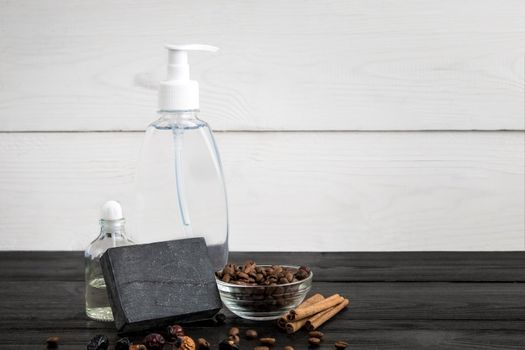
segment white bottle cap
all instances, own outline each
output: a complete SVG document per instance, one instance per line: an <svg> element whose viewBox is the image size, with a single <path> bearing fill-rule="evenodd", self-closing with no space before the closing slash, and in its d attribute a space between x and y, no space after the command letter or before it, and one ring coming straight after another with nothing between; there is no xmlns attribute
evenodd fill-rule
<svg viewBox="0 0 525 350"><path fill-rule="evenodd" d="M190 79L190 73L188 61L188 51L203 51L216 52L218 48L210 45L192 44L187 45L166 45L168 52L168 59L167 80L161 82L159 90L159 110L167 111L180 110L192 110L199 109L199 89L198 82Z"/></svg>
<svg viewBox="0 0 525 350"><path fill-rule="evenodd" d="M119 202L112 200L105 202L104 204L101 208L101 219L104 220L118 220L123 219L122 208Z"/></svg>

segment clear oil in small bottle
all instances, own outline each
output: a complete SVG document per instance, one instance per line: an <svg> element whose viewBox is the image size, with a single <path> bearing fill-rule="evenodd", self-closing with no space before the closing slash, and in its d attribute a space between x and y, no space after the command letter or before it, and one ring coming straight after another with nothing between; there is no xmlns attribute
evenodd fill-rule
<svg viewBox="0 0 525 350"><path fill-rule="evenodd" d="M113 315L110 306L107 294L106 287L100 264L100 258L108 248L129 245L134 243L126 236L125 227L125 221L122 215L122 209L119 203L115 201L108 201L103 205L100 223L101 228L99 236L89 245L85 252L85 303L86 313L89 318L99 321L113 321Z"/></svg>

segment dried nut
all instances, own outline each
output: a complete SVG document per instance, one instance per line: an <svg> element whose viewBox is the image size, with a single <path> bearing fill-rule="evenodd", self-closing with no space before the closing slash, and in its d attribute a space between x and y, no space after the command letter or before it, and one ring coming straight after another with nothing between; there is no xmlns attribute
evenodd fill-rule
<svg viewBox="0 0 525 350"><path fill-rule="evenodd" d="M181 336L183 337L178 337L173 345L177 348L181 350L196 350L196 345L193 339L188 336Z"/></svg>
<svg viewBox="0 0 525 350"><path fill-rule="evenodd" d="M323 337L325 335L322 332L318 331L312 331L310 332L309 333L309 337L319 338L319 339Z"/></svg>
<svg viewBox="0 0 525 350"><path fill-rule="evenodd" d="M236 344L233 340L229 339L225 339L219 343L219 350L238 350L240 349L238 344Z"/></svg>
<svg viewBox="0 0 525 350"><path fill-rule="evenodd" d="M240 342L240 337L237 335L229 335L228 338L229 339L234 341L236 343L234 344L239 344Z"/></svg>
<svg viewBox="0 0 525 350"><path fill-rule="evenodd" d="M254 347L254 350L269 350L270 348L266 346L258 346Z"/></svg>
<svg viewBox="0 0 525 350"><path fill-rule="evenodd" d="M321 340L318 338L312 337L308 339L308 343L313 346L318 346L320 344Z"/></svg>
<svg viewBox="0 0 525 350"><path fill-rule="evenodd" d="M170 325L172 326L168 326L168 334L173 338L175 338L180 337L185 335L185 333L183 329L180 325Z"/></svg>
<svg viewBox="0 0 525 350"><path fill-rule="evenodd" d="M239 329L236 327L231 327L228 332L228 335L239 335L240 333Z"/></svg>
<svg viewBox="0 0 525 350"><path fill-rule="evenodd" d="M157 333L151 333L144 338L143 342L149 350L160 350L164 347L165 341L165 340L162 335L161 335Z"/></svg>
<svg viewBox="0 0 525 350"><path fill-rule="evenodd" d="M291 346L286 346L282 348L284 349L282 350L293 350L295 349Z"/></svg>
<svg viewBox="0 0 525 350"><path fill-rule="evenodd" d="M276 339L275 338L267 337L265 338L260 338L259 341L262 344L267 346L271 346L275 345L276 341Z"/></svg>
<svg viewBox="0 0 525 350"><path fill-rule="evenodd" d="M349 344L347 342L343 341L337 341L336 343L335 341L334 347L335 345L336 349L340 350L344 350Z"/></svg>
<svg viewBox="0 0 525 350"><path fill-rule="evenodd" d="M131 343L132 342L128 339L130 338L122 338L118 340L115 345L115 350L129 350Z"/></svg>
<svg viewBox="0 0 525 350"><path fill-rule="evenodd" d="M142 344L134 344L129 347L129 350L147 350L146 346Z"/></svg>
<svg viewBox="0 0 525 350"><path fill-rule="evenodd" d="M209 350L210 348L210 344L206 339L202 338L198 338L197 345L197 349L200 350Z"/></svg>
<svg viewBox="0 0 525 350"><path fill-rule="evenodd" d="M58 346L59 341L59 337L57 336L51 336L47 338L46 342L47 348L57 348Z"/></svg>
<svg viewBox="0 0 525 350"><path fill-rule="evenodd" d="M87 350L107 350L109 345L109 341L106 335L97 335L91 339L87 345Z"/></svg>
<svg viewBox="0 0 525 350"><path fill-rule="evenodd" d="M245 334L247 339L256 339L258 336L257 332L255 330L251 329L249 330L247 330Z"/></svg>

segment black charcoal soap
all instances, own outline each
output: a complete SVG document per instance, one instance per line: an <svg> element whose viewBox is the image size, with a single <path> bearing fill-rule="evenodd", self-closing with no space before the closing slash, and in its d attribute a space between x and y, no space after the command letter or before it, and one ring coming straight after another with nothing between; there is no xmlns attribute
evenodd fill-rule
<svg viewBox="0 0 525 350"><path fill-rule="evenodd" d="M213 317L222 307L215 280L214 271L208 255L205 240L201 238L186 239L111 248L101 257L101 265L116 326L119 333L135 332L164 327L169 324L195 321Z"/></svg>

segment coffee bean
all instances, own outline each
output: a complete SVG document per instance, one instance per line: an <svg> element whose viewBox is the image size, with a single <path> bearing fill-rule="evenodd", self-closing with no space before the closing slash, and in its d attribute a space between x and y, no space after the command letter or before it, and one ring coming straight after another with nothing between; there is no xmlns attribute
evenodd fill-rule
<svg viewBox="0 0 525 350"><path fill-rule="evenodd" d="M271 346L275 345L276 341L276 339L271 337L266 337L264 338L260 338L259 341L262 344L267 346Z"/></svg>
<svg viewBox="0 0 525 350"><path fill-rule="evenodd" d="M228 335L239 335L240 333L239 329L236 327L231 327L228 332Z"/></svg>
<svg viewBox="0 0 525 350"><path fill-rule="evenodd" d="M285 276L285 277L290 284L292 282L294 277L293 273L292 273L289 271L288 271Z"/></svg>
<svg viewBox="0 0 525 350"><path fill-rule="evenodd" d="M319 346L321 342L322 341L318 338L312 337L308 339L308 343L313 346Z"/></svg>
<svg viewBox="0 0 525 350"><path fill-rule="evenodd" d="M219 350L239 350L239 345L234 342L233 340L229 339L225 339L219 343Z"/></svg>
<svg viewBox="0 0 525 350"><path fill-rule="evenodd" d="M239 344L240 342L240 337L237 335L229 335L228 338L229 339L234 341L236 343L234 344Z"/></svg>
<svg viewBox="0 0 525 350"><path fill-rule="evenodd" d="M279 265L274 265L264 268L256 265L255 261L251 260L246 262L241 267L234 264L228 264L220 271L216 272L216 277L223 282L238 285L259 285L266 286L281 285L305 279L310 276L310 268L303 266L297 270L292 268L286 267Z"/></svg>
<svg viewBox="0 0 525 350"><path fill-rule="evenodd" d="M309 275L309 273L304 270L301 270L301 269L297 271L294 276L299 280L301 280L306 279Z"/></svg>
<svg viewBox="0 0 525 350"><path fill-rule="evenodd" d="M226 274L230 275L233 275L235 272L235 265L231 264L229 264L224 267L222 272L224 276Z"/></svg>
<svg viewBox="0 0 525 350"><path fill-rule="evenodd" d="M206 339L202 338L198 338L197 346L197 350L210 350L210 344Z"/></svg>
<svg viewBox="0 0 525 350"><path fill-rule="evenodd" d="M243 272L239 272L238 274L237 272L237 276L242 279L247 279L249 278L248 274L247 274Z"/></svg>
<svg viewBox="0 0 525 350"><path fill-rule="evenodd" d="M309 333L309 337L319 338L319 339L323 337L325 335L322 332L318 331L312 331L310 332Z"/></svg>
<svg viewBox="0 0 525 350"><path fill-rule="evenodd" d="M337 350L344 350L349 344L345 341L336 341L334 345Z"/></svg>
<svg viewBox="0 0 525 350"><path fill-rule="evenodd" d="M248 340L249 339L256 339L258 336L257 332L255 330L251 329L250 329L245 332L245 335Z"/></svg>
<svg viewBox="0 0 525 350"><path fill-rule="evenodd" d="M128 339L130 338L120 338L115 345L115 350L129 350L131 343L132 342Z"/></svg>
<svg viewBox="0 0 525 350"><path fill-rule="evenodd" d="M307 266L300 266L299 268L300 270L304 270L305 272L310 273L311 271L311 269Z"/></svg>
<svg viewBox="0 0 525 350"><path fill-rule="evenodd" d="M59 344L59 337L57 336L51 336L47 338L46 342L47 348L53 349L51 348L57 348Z"/></svg>

